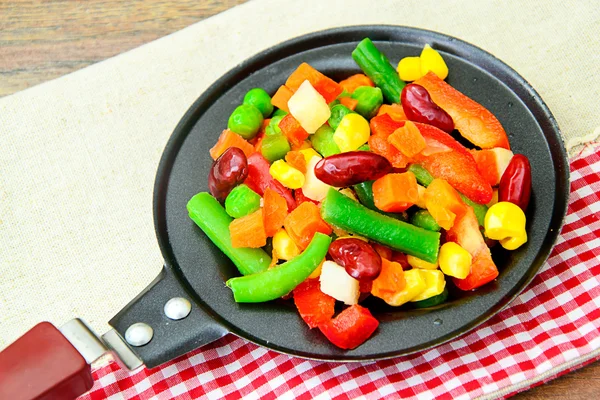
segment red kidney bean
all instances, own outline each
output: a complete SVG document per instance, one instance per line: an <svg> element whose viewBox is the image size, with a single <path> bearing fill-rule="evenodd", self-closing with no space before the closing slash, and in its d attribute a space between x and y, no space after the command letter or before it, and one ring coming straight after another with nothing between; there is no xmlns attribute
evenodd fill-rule
<svg viewBox="0 0 600 400"><path fill-rule="evenodd" d="M401 95L401 104L408 119L412 121L429 124L449 133L454 129L454 123L450 115L436 104L433 101L425 88L417 84L408 84L403 89Z"/></svg>
<svg viewBox="0 0 600 400"><path fill-rule="evenodd" d="M377 278L381 271L382 261L378 253L366 242L362 240L353 238L344 238L335 240L331 243L328 253L336 263L344 267L347 273L354 278L363 281L371 281Z"/></svg>
<svg viewBox="0 0 600 400"><path fill-rule="evenodd" d="M336 187L345 187L371 180L375 180L391 172L393 168L390 162L384 157L377 154L365 151L353 151L334 155L321 159L316 165L314 171L317 178L327 184Z"/></svg>
<svg viewBox="0 0 600 400"><path fill-rule="evenodd" d="M208 185L210 193L219 201L224 201L227 196L231 191L235 187L244 181L248 174L248 166L247 159L243 151L236 147L231 147L226 150L213 164L210 170L208 180Z"/></svg>
<svg viewBox="0 0 600 400"><path fill-rule="evenodd" d="M525 212L529 202L531 191L531 169L529 161L527 157L521 154L515 154L511 160L507 168L503 174L500 181L498 193L498 201L507 201L516 204Z"/></svg>

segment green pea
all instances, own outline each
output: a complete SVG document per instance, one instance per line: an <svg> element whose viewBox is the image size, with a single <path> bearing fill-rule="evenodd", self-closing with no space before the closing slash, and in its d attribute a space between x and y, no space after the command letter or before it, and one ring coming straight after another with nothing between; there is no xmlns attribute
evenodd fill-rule
<svg viewBox="0 0 600 400"><path fill-rule="evenodd" d="M228 215L234 218L241 218L254 212L260 208L260 203L261 197L247 186L243 184L237 186L230 192L225 201L225 209Z"/></svg>
<svg viewBox="0 0 600 400"><path fill-rule="evenodd" d="M383 97L381 89L377 87L363 86L356 88L351 97L359 102L354 110L368 120L374 117L377 111L383 102Z"/></svg>
<svg viewBox="0 0 600 400"><path fill-rule="evenodd" d="M317 130L310 138L311 143L314 149L318 152L324 157L328 157L328 156L341 153L339 148L333 139L334 131L330 126L324 125Z"/></svg>
<svg viewBox="0 0 600 400"><path fill-rule="evenodd" d="M267 118L273 111L273 106L271 102L271 98L265 90L261 88L254 88L247 92L244 98L243 103L244 104L252 105L259 109L262 114L263 118Z"/></svg>
<svg viewBox="0 0 600 400"><path fill-rule="evenodd" d="M275 110L272 116L272 117L281 116L283 117L287 115L288 113L284 110L280 109L276 109L278 110Z"/></svg>
<svg viewBox="0 0 600 400"><path fill-rule="evenodd" d="M246 104L242 104L235 109L229 118L228 123L228 128L239 135L248 140L253 138L257 134L261 127L263 120L262 112L254 106Z"/></svg>
<svg viewBox="0 0 600 400"><path fill-rule="evenodd" d="M291 149L290 145L287 139L284 135L273 135L269 136L265 136L262 141L261 148L261 152L264 157L271 163L277 160L285 158L284 157Z"/></svg>
<svg viewBox="0 0 600 400"><path fill-rule="evenodd" d="M279 115L274 115L271 119L269 123L269 124L265 130L265 133L267 136L280 135L282 134L282 132L278 125L284 117L285 116Z"/></svg>
<svg viewBox="0 0 600 400"><path fill-rule="evenodd" d="M345 115L354 112L342 104L336 104L331 109L331 113L330 117L328 121L330 126L335 130Z"/></svg>

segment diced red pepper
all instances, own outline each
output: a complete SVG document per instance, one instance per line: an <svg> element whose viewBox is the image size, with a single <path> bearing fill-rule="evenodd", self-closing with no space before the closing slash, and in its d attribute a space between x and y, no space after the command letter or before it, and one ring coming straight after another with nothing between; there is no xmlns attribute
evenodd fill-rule
<svg viewBox="0 0 600 400"><path fill-rule="evenodd" d="M453 278L455 285L460 289L466 291L480 287L493 280L498 276L498 270L493 260L489 249L481 233L477 219L471 207L467 207L467 210L461 217L456 219L452 228L447 231L447 241L452 241L457 243L471 254L472 258L472 262L469 275L464 279Z"/></svg>
<svg viewBox="0 0 600 400"><path fill-rule="evenodd" d="M434 72L429 72L424 76L413 83L423 86L429 93L435 104L436 104L450 115L454 121L455 127L461 134L464 137L474 144L482 148L502 147L510 150L509 142L505 131L500 123L492 113L480 104L460 92L442 80Z"/></svg>
<svg viewBox="0 0 600 400"><path fill-rule="evenodd" d="M282 132L294 146L302 146L303 142L308 138L309 134L291 114L287 114L280 122L278 125Z"/></svg>
<svg viewBox="0 0 600 400"><path fill-rule="evenodd" d="M352 349L357 347L368 339L378 327L379 323L372 315L368 309L356 304L342 311L338 316L319 326L320 331L326 336L331 343L343 349Z"/></svg>
<svg viewBox="0 0 600 400"><path fill-rule="evenodd" d="M270 165L268 161L259 153L254 153L247 158L248 164L248 176L244 183L261 196L264 194L264 190L268 187L275 191L285 199L288 207L288 211L292 211L296 206L296 202L293 197L291 190L284 187L281 183L277 181L271 176L269 171Z"/></svg>
<svg viewBox="0 0 600 400"><path fill-rule="evenodd" d="M308 279L296 287L293 292L294 302L302 319L307 323L310 328L314 328L321 324L328 322L334 315L335 302L334 298L324 293L320 289L320 284L318 279Z"/></svg>
<svg viewBox="0 0 600 400"><path fill-rule="evenodd" d="M396 130L404 126L405 121L397 121L393 119L389 114L385 113L375 117L370 120L370 124L371 134L384 137L386 139L390 135Z"/></svg>
<svg viewBox="0 0 600 400"><path fill-rule="evenodd" d="M289 77L285 84L286 87L295 92L302 83L306 80L324 97L327 103L329 103L336 99L337 96L342 93L343 89L339 84L315 69L307 63L301 63L298 67Z"/></svg>

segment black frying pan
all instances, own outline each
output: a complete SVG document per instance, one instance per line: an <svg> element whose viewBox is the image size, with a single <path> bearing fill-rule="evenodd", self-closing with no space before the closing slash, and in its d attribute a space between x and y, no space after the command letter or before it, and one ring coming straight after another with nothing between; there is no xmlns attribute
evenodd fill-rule
<svg viewBox="0 0 600 400"><path fill-rule="evenodd" d="M295 356L332 361L364 361L404 355L438 345L472 329L501 310L524 289L547 258L559 233L566 210L569 188L568 161L557 124L547 107L531 86L511 68L493 56L470 44L445 35L413 28L390 26L357 26L324 31L307 35L273 47L240 64L213 84L187 111L168 142L158 169L154 198L154 214L157 237L165 262L164 270L154 282L111 320L110 324L123 336L130 324L144 321L154 328L154 338L146 346L134 348L148 367L154 367L220 337L229 332L265 347ZM437 309L415 310L389 307L374 298L366 303L381 323L373 337L354 350L344 351L332 345L317 331L308 329L291 302L277 301L261 304L236 304L224 281L239 274L234 266L187 216L186 203L196 193L207 190L207 175L212 162L208 152L227 123L228 116L241 102L246 91L254 87L262 87L272 94L301 62L307 62L333 79L339 80L361 71L351 58L351 51L363 37L370 37L393 63L405 56L417 56L426 42L442 52L450 71L447 81L462 92L480 102L496 115L508 133L513 152L527 155L531 163L533 184L531 201L527 215L529 242L517 251L508 253L500 251L493 255L501 271L497 281L471 293L451 292L451 300ZM163 314L163 304L174 296L188 297L194 304L190 316L180 321L172 321Z"/></svg>

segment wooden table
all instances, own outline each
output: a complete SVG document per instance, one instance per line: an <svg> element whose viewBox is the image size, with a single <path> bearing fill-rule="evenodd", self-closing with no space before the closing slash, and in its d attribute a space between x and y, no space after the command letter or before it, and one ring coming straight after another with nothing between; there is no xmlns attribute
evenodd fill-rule
<svg viewBox="0 0 600 400"><path fill-rule="evenodd" d="M0 2L0 97L4 96L77 70L173 32L239 4L246 0L144 0L122 1L118 0L56 1L37 1L14 0ZM600 363L596 363L514 397L519 400L560 399L564 398L588 400L600 397Z"/></svg>

